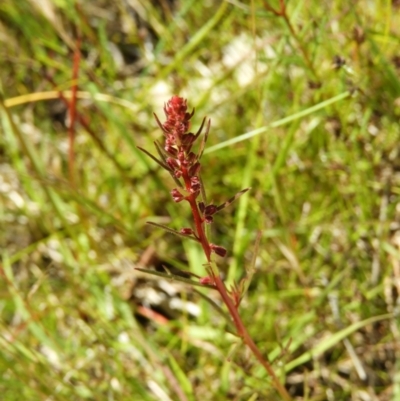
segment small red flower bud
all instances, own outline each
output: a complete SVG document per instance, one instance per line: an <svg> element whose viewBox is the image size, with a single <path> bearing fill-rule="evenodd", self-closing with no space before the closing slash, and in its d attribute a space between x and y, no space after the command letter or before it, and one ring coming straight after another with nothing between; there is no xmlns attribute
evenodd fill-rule
<svg viewBox="0 0 400 401"><path fill-rule="evenodd" d="M206 207L205 206L204 214L208 216L210 216L216 213L217 211L217 206L213 204L211 204Z"/></svg>
<svg viewBox="0 0 400 401"><path fill-rule="evenodd" d="M194 134L192 133L188 133L182 137L182 145L186 147L187 147L191 146L196 138Z"/></svg>
<svg viewBox="0 0 400 401"><path fill-rule="evenodd" d="M206 216L205 215L204 220L207 224L211 224L213 221L213 217L211 216Z"/></svg>
<svg viewBox="0 0 400 401"><path fill-rule="evenodd" d="M205 205L204 202L200 201L199 203L198 201L198 206L201 212L203 213L205 209Z"/></svg>
<svg viewBox="0 0 400 401"><path fill-rule="evenodd" d="M165 151L172 157L175 158L177 156L178 150L174 147L170 145L164 147Z"/></svg>
<svg viewBox="0 0 400 401"><path fill-rule="evenodd" d="M197 192L200 190L201 186L199 178L196 176L194 176L190 178L191 185L190 190L192 193Z"/></svg>
<svg viewBox="0 0 400 401"><path fill-rule="evenodd" d="M213 244L210 244L211 251L222 257L226 256L227 252L227 251L224 247Z"/></svg>
<svg viewBox="0 0 400 401"><path fill-rule="evenodd" d="M214 285L214 281L211 277L205 276L207 277L200 278L199 282L204 285Z"/></svg>
<svg viewBox="0 0 400 401"><path fill-rule="evenodd" d="M197 176L200 170L201 166L199 162L196 162L195 164L190 167L189 172L189 176Z"/></svg>
<svg viewBox="0 0 400 401"><path fill-rule="evenodd" d="M189 235L193 234L193 230L190 228L182 228L180 231L180 233L187 235Z"/></svg>
<svg viewBox="0 0 400 401"><path fill-rule="evenodd" d="M185 153L183 151L179 151L177 155L177 158L182 164L185 160Z"/></svg>
<svg viewBox="0 0 400 401"><path fill-rule="evenodd" d="M189 154L188 152L187 159L189 163L191 163L196 159L197 155L195 153L191 152Z"/></svg>
<svg viewBox="0 0 400 401"><path fill-rule="evenodd" d="M185 199L185 198L178 189L174 188L176 189L171 190L171 194L174 201L174 202L178 203Z"/></svg>
<svg viewBox="0 0 400 401"><path fill-rule="evenodd" d="M167 161L168 166L173 170L179 169L179 164L177 160L173 158L167 158L166 163Z"/></svg>

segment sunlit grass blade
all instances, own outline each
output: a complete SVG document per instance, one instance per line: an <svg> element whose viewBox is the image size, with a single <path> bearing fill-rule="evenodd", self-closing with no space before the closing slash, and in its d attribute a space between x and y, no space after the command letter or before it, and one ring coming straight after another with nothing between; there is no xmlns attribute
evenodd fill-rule
<svg viewBox="0 0 400 401"><path fill-rule="evenodd" d="M254 130L247 133L223 142L217 144L206 149L204 153L208 154L218 150L249 139L253 137L267 132L272 128L274 128L285 125L295 120L300 119L306 116L314 113L330 105L343 100L351 96L352 92L348 91L333 97L325 101L321 102L316 105L299 112L292 115L276 121L268 125Z"/></svg>
<svg viewBox="0 0 400 401"><path fill-rule="evenodd" d="M351 334L355 332L368 325L385 320L393 318L393 314L386 314L372 317L359 322L354 323L338 332L328 336L317 344L317 345L310 350L285 365L285 371L288 372L300 365L301 365L309 361L313 358L318 357L329 349L336 345Z"/></svg>

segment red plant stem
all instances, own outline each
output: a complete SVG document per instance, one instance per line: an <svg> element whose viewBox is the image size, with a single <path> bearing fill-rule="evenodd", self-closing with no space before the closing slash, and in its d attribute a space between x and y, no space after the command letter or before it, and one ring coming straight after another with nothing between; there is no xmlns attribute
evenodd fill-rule
<svg viewBox="0 0 400 401"><path fill-rule="evenodd" d="M316 79L319 79L318 75L310 58L307 51L302 42L299 36L295 30L288 15L285 0L280 0L280 6L279 10L276 10L268 4L268 2L264 0L264 6L266 9L274 14L278 17L282 17L283 18L291 33L297 42L301 52L302 52L305 62L307 66Z"/></svg>
<svg viewBox="0 0 400 401"><path fill-rule="evenodd" d="M116 167L123 175L126 180L126 168L119 164L115 157L110 153L91 127L90 126L86 118L81 115L77 109L76 112L76 120L80 123L100 149L112 162ZM46 74L45 77L57 91L58 87L50 75ZM59 92L59 99L63 101L63 102L69 108L69 103L68 99L64 96L62 92Z"/></svg>
<svg viewBox="0 0 400 401"><path fill-rule="evenodd" d="M271 365L265 357L264 358L259 349L252 339L242 321L238 311L228 293L225 285L219 275L214 275L214 281L215 285L229 311L237 330L237 333L251 350L253 354L262 365L270 376L276 389L283 398L283 399L288 401L292 399L289 394L276 375Z"/></svg>
<svg viewBox="0 0 400 401"><path fill-rule="evenodd" d="M295 39L297 42L301 52L302 52L305 61L309 69L314 76L314 77L318 79L318 75L310 58L307 51L302 42L299 36L295 30L287 14L286 9L285 7L281 16L284 18L284 19L292 35Z"/></svg>
<svg viewBox="0 0 400 401"><path fill-rule="evenodd" d="M202 219L199 213L198 207L194 196L192 194L188 199L189 202L191 207L193 217L195 222L196 232L197 236L198 236L208 262L212 261L211 260L211 249L208 241L204 231Z"/></svg>
<svg viewBox="0 0 400 401"><path fill-rule="evenodd" d="M194 193L191 193L187 199L190 205L195 224L196 232L204 251L206 257L208 262L211 262L211 249L207 238L204 229L204 222L199 212L198 206L196 201L196 197ZM190 190L191 185L189 176L186 168L182 167L183 175L183 179L187 190Z"/></svg>
<svg viewBox="0 0 400 401"><path fill-rule="evenodd" d="M73 63L73 75L72 73L73 84L71 89L72 93L71 99L69 105L69 115L70 119L69 128L68 133L69 131L69 179L72 186L74 182L74 148L75 132L76 108L77 96L78 84L77 84L79 68L80 58L80 38L78 37L75 48L74 52Z"/></svg>
<svg viewBox="0 0 400 401"><path fill-rule="evenodd" d="M275 387L284 400L291 401L291 397L276 375L271 365L266 358L265 359L249 334L241 318L237 308L229 295L226 287L219 274L212 273L215 286L221 296L222 299L228 309L237 330L237 333L251 350L253 354L262 365L270 376ZM199 238L208 262L211 262L211 249L204 230L204 223L199 211L196 200L195 194L191 194L187 199L190 204L196 228L196 232ZM189 189L190 181L188 177L184 172L183 176L185 184Z"/></svg>

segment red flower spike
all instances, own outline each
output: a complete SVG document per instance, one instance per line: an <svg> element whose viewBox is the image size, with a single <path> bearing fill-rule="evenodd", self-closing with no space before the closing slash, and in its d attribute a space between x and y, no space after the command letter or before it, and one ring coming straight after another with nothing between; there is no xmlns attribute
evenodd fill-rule
<svg viewBox="0 0 400 401"><path fill-rule="evenodd" d="M187 112L187 100L174 95L165 105L164 109L167 120L162 124L156 116L157 123L163 131L165 138L164 149L156 142L157 150L161 158L161 162L147 152L162 168L168 170L181 188L175 188L171 192L174 201L179 202L186 200L190 205L192 213L194 228L182 228L180 232L173 230L161 225L153 223L153 225L158 226L178 235L194 240L201 244L208 263L205 265L208 277L199 278L200 285L212 287L219 292L223 301L227 307L238 335L249 348L266 370L272 380L274 386L284 400L292 400L285 387L280 381L274 371L268 358L264 358L261 352L250 336L238 312L240 302L244 286L235 284L231 289L227 289L213 261L212 252L222 257L226 256L227 250L223 247L210 243L204 225L213 221L213 215L228 206L249 189L247 188L239 192L221 205L217 206L211 204L206 206L205 201L206 197L199 177L200 161L206 144L211 122L205 118L196 134L189 132L190 121L195 111ZM205 131L197 151L197 155L191 151L191 147L202 132L205 126ZM200 192L205 202L197 202ZM285 0L280 0L282 8L284 12Z"/></svg>
<svg viewBox="0 0 400 401"><path fill-rule="evenodd" d="M162 126L163 131L173 136L173 141L176 146L182 146L182 141L184 141L184 136L188 133L190 125L190 120L194 113L194 109L191 114L187 112L187 101L182 98L177 96L173 96L167 103L164 108L167 120Z"/></svg>

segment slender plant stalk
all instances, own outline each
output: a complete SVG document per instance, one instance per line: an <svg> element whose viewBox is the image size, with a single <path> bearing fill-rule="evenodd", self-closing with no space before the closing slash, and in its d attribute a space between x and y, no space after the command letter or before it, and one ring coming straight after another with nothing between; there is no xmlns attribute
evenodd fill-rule
<svg viewBox="0 0 400 401"><path fill-rule="evenodd" d="M109 151L99 137L95 132L90 126L87 119L75 108L76 121L84 128L95 143L98 147L114 165L122 175L123 178L127 181L129 181L126 174L126 169L118 161ZM59 99L69 108L70 107L70 103L67 98L63 92L57 90ZM53 79L50 74L45 74L45 77L56 90L58 86ZM72 90L70 95L72 99Z"/></svg>
<svg viewBox="0 0 400 401"><path fill-rule="evenodd" d="M238 311L238 308L229 294L227 289L219 274L213 271L212 272L212 280L223 301L228 309L236 328L238 334L249 348L271 377L274 385L277 390L285 400L290 400L291 398L287 391L278 378L268 360L264 358L260 351L249 334L242 320ZM201 241L201 244L208 262L212 264L210 245L204 231L204 223L201 223L201 217L196 202L190 202L193 217L196 224L196 231ZM240 294L237 295L240 299Z"/></svg>
<svg viewBox="0 0 400 401"><path fill-rule="evenodd" d="M303 55L306 64L308 68L317 80L319 80L318 74L310 58L305 46L303 42L294 28L292 23L287 12L287 8L284 0L280 0L279 9L275 9L271 6L264 0L264 5L265 9L266 9L274 14L278 17L282 17L290 31L291 34L294 38L297 43L300 50Z"/></svg>
<svg viewBox="0 0 400 401"><path fill-rule="evenodd" d="M249 348L256 358L263 366L271 378L273 385L284 400L292 400L286 389L277 376L270 362L263 355L249 334L241 318L238 309L245 287L243 282L228 289L225 285L217 268L213 257L214 253L222 257L227 253L225 248L211 243L207 235L206 225L213 223L213 215L226 207L248 190L248 188L241 191L220 206L212 204L206 205L205 190L200 175L201 166L200 161L206 142L211 122L206 123L206 130L197 154L192 151L192 146L202 133L206 120L205 118L199 130L196 134L189 132L190 120L194 113L194 109L191 113L187 113L187 100L174 95L167 103L164 108L167 120L162 124L156 115L157 121L165 136L165 142L164 147L157 143L157 150L161 160L157 159L144 149L140 149L148 155L171 174L174 180L179 186L171 191L172 198L176 203L187 201L190 206L194 224L194 228L183 228L177 233L181 236L185 236L196 241L201 245L207 261L207 277L200 279L201 283L218 291L231 316L238 335ZM174 230L167 229L172 233Z"/></svg>
<svg viewBox="0 0 400 401"><path fill-rule="evenodd" d="M70 182L74 187L74 151L75 133L76 109L77 96L78 84L78 78L80 59L80 38L79 36L76 42L76 46L74 51L73 62L73 84L71 89L72 93L71 99L69 105L69 164L69 176Z"/></svg>

